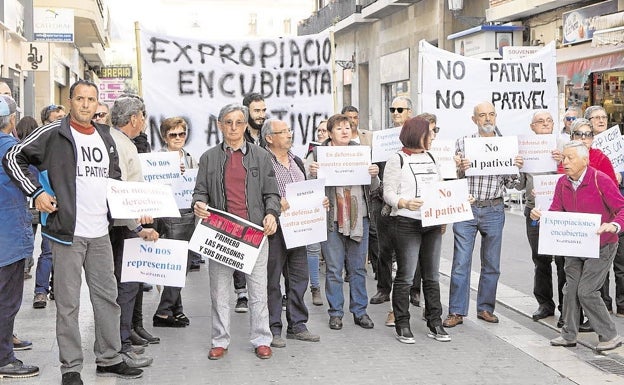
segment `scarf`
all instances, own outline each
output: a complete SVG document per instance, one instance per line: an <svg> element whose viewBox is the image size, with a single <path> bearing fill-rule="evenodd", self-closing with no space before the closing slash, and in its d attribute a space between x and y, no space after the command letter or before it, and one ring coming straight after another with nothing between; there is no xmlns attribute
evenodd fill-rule
<svg viewBox="0 0 624 385"><path fill-rule="evenodd" d="M362 210L366 209L363 199L363 191L362 186L346 186L336 187L336 199L338 230L343 235L348 237L357 242L361 242L363 234L363 221Z"/></svg>

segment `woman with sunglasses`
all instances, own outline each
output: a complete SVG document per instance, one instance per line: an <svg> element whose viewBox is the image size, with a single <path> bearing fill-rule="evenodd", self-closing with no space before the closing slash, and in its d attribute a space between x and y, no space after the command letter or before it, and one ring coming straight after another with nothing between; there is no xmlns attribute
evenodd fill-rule
<svg viewBox="0 0 624 385"><path fill-rule="evenodd" d="M605 154L600 150L592 147L593 139L594 135L591 122L589 120L582 118L578 118L573 121L570 129L571 131L570 140L580 140L589 150L589 166L603 172L618 185L613 166L611 162ZM562 163L560 163L558 169L558 173L563 174L564 172Z"/></svg>
<svg viewBox="0 0 624 385"><path fill-rule="evenodd" d="M198 164L184 148L187 136L187 123L182 117L172 117L161 121L160 132L165 144L161 151L170 151L179 153L180 166L181 174L190 169L197 168ZM153 327L184 327L189 325L190 321L184 313L181 298L181 288L165 286L161 294L161 299L153 319ZM161 218L158 222L158 230L162 238L189 241L193 232L195 223L193 210L189 208L180 210L180 218ZM193 260L198 256L189 250L188 258L189 270L199 270L199 261Z"/></svg>

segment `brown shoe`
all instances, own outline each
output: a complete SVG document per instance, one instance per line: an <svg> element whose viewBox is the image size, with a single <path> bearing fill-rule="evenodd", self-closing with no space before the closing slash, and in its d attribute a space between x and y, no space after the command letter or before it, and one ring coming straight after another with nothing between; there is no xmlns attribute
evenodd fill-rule
<svg viewBox="0 0 624 385"><path fill-rule="evenodd" d="M218 360L222 358L227 352L227 348L219 347L214 347L209 351L208 358L211 360Z"/></svg>
<svg viewBox="0 0 624 385"><path fill-rule="evenodd" d="M498 323L499 321L498 317L492 313L488 311L481 311L477 313L477 318L478 318L487 322L492 323Z"/></svg>
<svg viewBox="0 0 624 385"><path fill-rule="evenodd" d="M458 314L453 313L449 313L447 317L443 322L443 326L446 327L451 328L463 323L463 316Z"/></svg>
<svg viewBox="0 0 624 385"><path fill-rule="evenodd" d="M262 345L255 348L255 353L258 358L263 359L267 359L271 358L272 354L272 351L270 347L265 345Z"/></svg>

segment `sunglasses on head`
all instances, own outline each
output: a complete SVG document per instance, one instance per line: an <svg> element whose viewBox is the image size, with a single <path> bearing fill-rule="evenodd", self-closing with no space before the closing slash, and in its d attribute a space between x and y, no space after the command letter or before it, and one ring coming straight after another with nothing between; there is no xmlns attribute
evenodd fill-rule
<svg viewBox="0 0 624 385"><path fill-rule="evenodd" d="M175 132L170 132L167 134L169 138L173 139L174 138L185 138L187 134L186 131L182 131L184 132L173 133Z"/></svg>
<svg viewBox="0 0 624 385"><path fill-rule="evenodd" d="M405 110L409 110L409 108L400 107L396 108L394 107L390 107L389 109L391 113L394 113L395 111L399 113L401 113Z"/></svg>

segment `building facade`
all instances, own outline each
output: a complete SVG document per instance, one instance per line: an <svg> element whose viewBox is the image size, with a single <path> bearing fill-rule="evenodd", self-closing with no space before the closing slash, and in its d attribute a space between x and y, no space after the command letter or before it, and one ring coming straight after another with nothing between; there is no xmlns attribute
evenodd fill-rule
<svg viewBox="0 0 624 385"><path fill-rule="evenodd" d="M11 85L14 96L18 102L21 114L35 117L39 122L39 113L43 107L52 104L66 104L71 84L79 79L86 79L98 82L96 72L105 62L105 49L109 45L108 12L103 0L4 0L0 12L0 35L3 39L0 45L0 77ZM45 70L33 70L27 66L27 51L22 49L23 43L34 42L45 44L47 49L46 57L49 65ZM67 15L72 19L55 24L44 19L45 15L50 15L50 19L62 20ZM67 28L71 33L63 34L54 32L54 28Z"/></svg>
<svg viewBox="0 0 624 385"><path fill-rule="evenodd" d="M380 129L391 126L388 108L394 96L409 96L417 106L418 74L418 42L422 39L440 48L468 56L491 60L501 59L503 45L524 46L541 46L555 40L557 47L557 67L561 112L569 105L587 106L594 104L603 104L609 113L611 123L623 126L624 56L624 0L593 1L551 0L315 0L316 11L311 17L300 22L298 30L299 35L315 33L328 29L334 31L336 74L337 111L344 105L354 105L360 109L361 128Z"/></svg>

